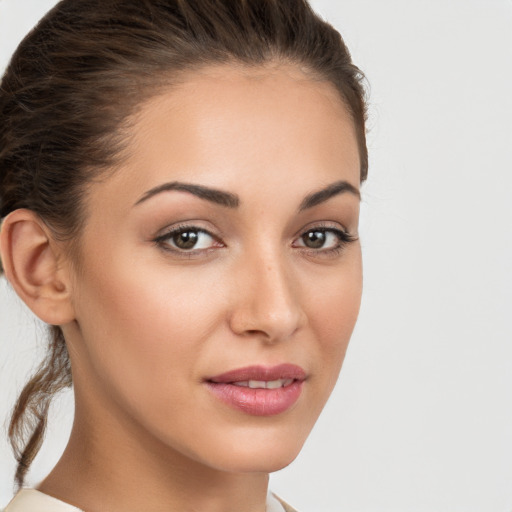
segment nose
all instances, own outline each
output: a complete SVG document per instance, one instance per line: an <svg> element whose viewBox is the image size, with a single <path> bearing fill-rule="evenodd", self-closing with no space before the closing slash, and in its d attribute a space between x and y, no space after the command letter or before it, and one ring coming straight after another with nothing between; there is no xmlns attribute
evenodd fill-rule
<svg viewBox="0 0 512 512"><path fill-rule="evenodd" d="M276 342L287 339L306 324L307 317L301 303L299 285L289 265L279 259L270 255L260 255L244 261L235 272L236 276L235 284L236 290L229 322L232 331L239 335L247 336L260 337L268 342Z"/></svg>

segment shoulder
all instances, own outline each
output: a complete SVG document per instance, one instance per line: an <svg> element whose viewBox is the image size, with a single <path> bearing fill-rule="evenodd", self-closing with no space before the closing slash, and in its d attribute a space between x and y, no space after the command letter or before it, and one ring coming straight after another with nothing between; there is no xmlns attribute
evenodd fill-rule
<svg viewBox="0 0 512 512"><path fill-rule="evenodd" d="M273 492L271 496L272 496L276 502L278 502L281 506L280 510L284 510L284 512L299 512L294 508L292 507L288 504L281 498L275 494ZM269 509L271 510L267 510L267 512L273 512L272 508Z"/></svg>
<svg viewBox="0 0 512 512"><path fill-rule="evenodd" d="M34 489L21 489L2 512L84 512L79 509L69 504ZM289 505L278 496L273 493L269 495L267 503L267 512L298 512L294 508Z"/></svg>
<svg viewBox="0 0 512 512"><path fill-rule="evenodd" d="M3 511L4 512L82 512L81 510L69 504L52 497L34 489L21 489L14 497Z"/></svg>

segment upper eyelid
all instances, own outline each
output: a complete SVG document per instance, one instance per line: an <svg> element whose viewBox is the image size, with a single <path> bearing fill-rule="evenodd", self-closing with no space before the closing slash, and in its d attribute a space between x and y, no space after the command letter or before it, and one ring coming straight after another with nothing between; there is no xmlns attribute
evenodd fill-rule
<svg viewBox="0 0 512 512"><path fill-rule="evenodd" d="M294 238L294 240L300 240L304 234L313 231L330 232L336 235L340 240L340 245L358 239L358 235L353 235L347 231L343 229L336 228L330 227L316 227L318 228L313 227L302 232L302 234Z"/></svg>
<svg viewBox="0 0 512 512"><path fill-rule="evenodd" d="M195 249L196 248L191 248L190 250L182 249L167 241L172 238L175 234L189 230L207 234L212 240L214 244L218 243L225 244L222 240L209 231L196 225L181 225L173 228L169 228L160 235L153 237L152 241L163 250L169 253L173 253L177 257L188 257L192 258L196 255L209 252L213 249L220 249L221 247L216 248L212 245L211 247Z"/></svg>
<svg viewBox="0 0 512 512"><path fill-rule="evenodd" d="M339 222L335 221L317 221L319 222L314 222L303 227L293 236L299 237L308 232L312 230L317 229L327 231L335 231L342 232L347 235L351 235L350 230L345 226Z"/></svg>
<svg viewBox="0 0 512 512"><path fill-rule="evenodd" d="M222 237L222 235L214 233L213 230L203 227L194 222L188 223L189 222L185 222L175 225L171 225L158 231L160 232L153 237L155 239L162 239L171 235L177 233L189 230L193 230L207 234L216 240L220 240Z"/></svg>

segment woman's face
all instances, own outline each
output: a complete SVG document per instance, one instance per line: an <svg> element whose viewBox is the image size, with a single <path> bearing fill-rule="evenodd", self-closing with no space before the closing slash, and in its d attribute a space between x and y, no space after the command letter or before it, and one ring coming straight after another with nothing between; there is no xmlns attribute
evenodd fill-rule
<svg viewBox="0 0 512 512"><path fill-rule="evenodd" d="M358 313L362 278L360 245L357 239L359 207L359 156L351 119L331 84L311 80L293 67L277 66L270 69L212 68L193 75L182 85L145 103L131 128L129 155L119 171L91 186L86 201L87 218L80 245L80 270L73 274L72 297L76 321L64 326L72 361L78 406L102 428L133 428L149 442L210 467L230 471L274 471L288 464L297 455L335 384Z"/></svg>

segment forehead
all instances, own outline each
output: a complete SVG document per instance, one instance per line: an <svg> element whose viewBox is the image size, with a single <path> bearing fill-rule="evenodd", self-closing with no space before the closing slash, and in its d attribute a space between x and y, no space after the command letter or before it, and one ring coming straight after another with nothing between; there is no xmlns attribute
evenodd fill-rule
<svg viewBox="0 0 512 512"><path fill-rule="evenodd" d="M336 89L329 83L312 78L293 65L262 67L219 66L201 69L187 76L176 86L164 91L143 104L130 124L128 154L119 172L114 173L110 187L126 193L134 203L143 191L171 180L199 183L219 188L235 189L242 195L256 195L263 185L289 189L290 179L312 189L343 178L358 188L359 182L359 156L353 122Z"/></svg>

